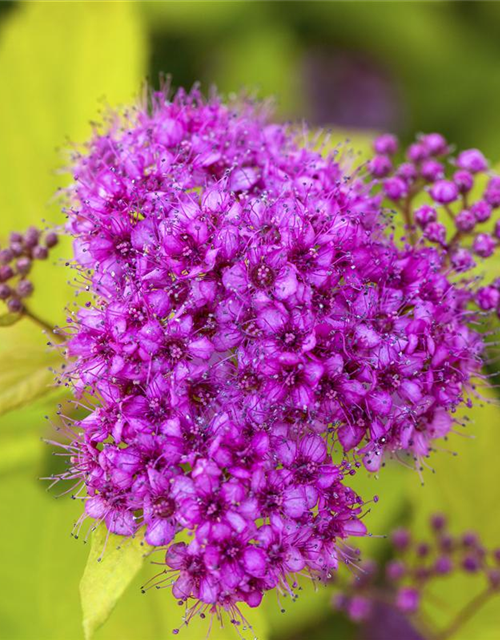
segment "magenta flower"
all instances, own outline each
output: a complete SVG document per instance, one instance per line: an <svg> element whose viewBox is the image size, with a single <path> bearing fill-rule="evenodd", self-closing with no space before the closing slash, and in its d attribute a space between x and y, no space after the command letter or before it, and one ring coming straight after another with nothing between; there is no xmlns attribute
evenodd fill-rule
<svg viewBox="0 0 500 640"><path fill-rule="evenodd" d="M393 160L368 164L376 175L351 172L335 158L298 145L292 129L269 123L263 110L250 104L224 105L216 97L206 103L196 90L167 99L164 93L153 94L151 108L138 108L129 119L92 138L84 155L75 157L75 183L70 189L69 230L75 239L75 258L96 298L73 318L67 349L74 359L69 375L76 394L89 393L95 398L96 410L78 424L71 477L81 477L87 493L86 513L117 533L132 536L143 526L148 544L168 547L165 562L171 569L175 597L235 611L239 601L257 607L265 591L276 587L292 592L296 574L305 571L315 579L327 579L340 560L350 561L342 541L349 537L366 535L361 498L345 484L362 462L369 471L379 469L385 456L408 451L418 461L452 428L454 411L465 401L480 366L481 339L469 322L474 292L454 276L470 267L471 257L459 242L478 215L472 203L457 221L457 234L449 239L438 217L441 203L450 208L466 191L442 176L444 164L434 159L449 152L445 141L438 135L423 137L409 152L408 161L392 170ZM384 192L397 206L409 207L418 188L433 198L414 217L425 233L417 238L412 220L401 246L390 232L381 203ZM375 142L379 157L395 154L398 141L389 135ZM477 236L471 249L485 257L493 239ZM188 545L177 541L182 530L194 534ZM495 183L489 183L489 205L495 206Z"/></svg>

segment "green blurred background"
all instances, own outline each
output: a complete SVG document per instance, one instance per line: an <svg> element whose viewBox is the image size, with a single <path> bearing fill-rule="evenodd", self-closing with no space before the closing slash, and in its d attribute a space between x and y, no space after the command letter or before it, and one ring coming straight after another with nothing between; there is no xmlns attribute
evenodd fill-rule
<svg viewBox="0 0 500 640"><path fill-rule="evenodd" d="M439 130L460 147L478 146L496 163L500 158L500 4L493 2L214 2L0 3L0 240L43 219L59 225L64 221L54 193L68 181L63 171L71 145L88 137L91 123L105 107L132 101L146 78L158 86L160 73L171 74L173 86L190 86L198 80L207 91L213 83L225 94L247 89L263 97L274 96L278 119L306 120L313 126L332 128L334 140L350 137L365 145L376 130L393 130L408 140L418 131ZM0 327L0 502L3 516L0 531L0 640L78 640L83 639L78 585L89 553L83 542L69 535L81 507L67 498L56 499L37 478L51 474L62 465L39 440L51 432L43 416L53 416L57 402L65 401L66 391L51 389L47 367L58 363L39 330L23 321L10 328ZM416 475L399 466L389 466L380 477L360 478L356 481L366 498L379 493L381 500L366 521L373 533L385 534L398 524L409 522L419 532L428 513L444 508L457 529L477 527L488 544L499 542L500 473L491 456L496 452L500 409L492 405L473 410L471 431L478 439L453 438L449 445L459 456L439 454L432 461L437 474L425 473L426 486L422 488ZM268 596L262 611L254 616L260 640L354 640L360 631L329 610L330 591L305 589L299 601L281 614L274 595ZM164 591L141 596L137 586L155 571L146 565L96 636L97 640L163 640L178 625L180 613ZM65 305L76 303L64 261L70 254L70 244L62 242L55 259L37 268L33 309L50 323L63 322ZM452 577L444 586L441 605L428 611L442 625L478 585ZM499 615L494 602L461 631L460 640L499 640ZM384 541L376 537L363 545L368 556L384 553ZM192 640L203 640L204 632L191 629L180 636ZM212 640L238 636L214 629Z"/></svg>

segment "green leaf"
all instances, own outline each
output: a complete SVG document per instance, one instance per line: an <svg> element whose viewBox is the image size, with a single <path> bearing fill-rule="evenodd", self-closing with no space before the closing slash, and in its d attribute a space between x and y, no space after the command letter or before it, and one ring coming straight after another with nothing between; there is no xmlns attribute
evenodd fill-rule
<svg viewBox="0 0 500 640"><path fill-rule="evenodd" d="M0 415L19 407L24 406L38 398L55 391L53 370L61 365L62 361L61 355L53 349L49 349L38 337L39 330L33 330L26 318L23 321L11 327L2 330L0 349ZM33 341L33 335L38 339Z"/></svg>
<svg viewBox="0 0 500 640"><path fill-rule="evenodd" d="M91 135L90 120L100 118L99 111L108 104L129 103L138 93L145 74L147 48L140 12L134 3L29 2L16 4L0 26L0 159L2 215L0 219L0 238L12 230L23 230L31 224L40 225L43 218L50 225L65 223L60 204L54 197L58 188L68 185L69 175L61 175L60 168L69 164L70 142L80 143ZM66 282L75 275L61 265L71 256L71 242L64 237L45 263L37 263L31 274L36 291L29 305L35 313L48 321L62 323L65 317L64 308L73 299L74 291Z"/></svg>
<svg viewBox="0 0 500 640"><path fill-rule="evenodd" d="M83 614L83 627L86 640L90 640L98 628L102 626L109 616L125 590L141 568L148 548L144 545L143 536L139 534L133 538L126 538L109 533L103 524L93 532L91 548L87 564L80 585L80 591Z"/></svg>
<svg viewBox="0 0 500 640"><path fill-rule="evenodd" d="M0 443L2 454L0 458L0 476L24 466L31 466L39 460L40 456L40 441L32 434L16 435L7 439L5 438L0 439Z"/></svg>
<svg viewBox="0 0 500 640"><path fill-rule="evenodd" d="M500 409L492 389L482 389L478 390L493 401L487 404L478 402L474 408L466 412L470 417L466 428L457 426L455 430L460 431L461 435L451 434L448 441L437 445L452 451L455 455L442 451L433 455L428 464L435 470L434 474L425 469L423 487L415 475L408 475L408 494L412 500L415 519L414 532L423 539L429 536L428 518L433 512L442 511L448 516L451 533L459 534L467 530L476 530L486 546L492 548L498 545L498 521L495 515L495 507L500 501L500 468L494 459L498 446L498 425L500 421ZM484 576L464 576L455 571L452 576L443 580L438 588L440 597L438 606L430 600L426 604L430 615L440 628L446 627L463 606L485 587ZM493 640L499 635L494 626L498 616L498 597L481 609L453 638L457 640L469 640L474 637L483 640Z"/></svg>
<svg viewBox="0 0 500 640"><path fill-rule="evenodd" d="M20 320L22 316L18 313L5 313L7 314L0 315L0 327L5 327L10 326L14 324Z"/></svg>

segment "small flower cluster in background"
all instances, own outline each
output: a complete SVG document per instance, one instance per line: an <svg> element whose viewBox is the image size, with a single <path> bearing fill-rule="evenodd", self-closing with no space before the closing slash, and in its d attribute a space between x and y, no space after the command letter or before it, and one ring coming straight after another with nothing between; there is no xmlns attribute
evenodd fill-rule
<svg viewBox="0 0 500 640"><path fill-rule="evenodd" d="M374 177L381 180L384 194L403 215L410 241L415 242L417 235L420 243L428 243L438 247L447 257L451 268L458 273L464 273L474 268L478 259L486 259L491 257L500 244L500 220L493 221L494 210L500 208L500 177L492 173L484 156L478 149L469 149L454 155L448 142L440 134L421 135L406 151L406 160L399 164L393 159L399 147L395 136L388 134L379 137L374 144L376 154L369 164L369 170ZM474 299L482 311L494 310L500 315L500 278L489 285L477 288Z"/></svg>
<svg viewBox="0 0 500 640"><path fill-rule="evenodd" d="M49 231L44 233L37 228L32 226L25 233L11 232L9 244L5 247L0 249L0 300L6 302L8 311L12 313L21 313L24 308L24 300L33 293L33 285L28 276L35 261L47 259L49 252L58 242L57 232Z"/></svg>
<svg viewBox="0 0 500 640"><path fill-rule="evenodd" d="M458 615L444 632L436 632L436 638L450 638L480 607L492 597L500 594L500 548L488 549L481 542L479 535L473 531L467 531L455 536L449 530L446 517L442 514L435 514L430 519L429 526L431 534L427 541L414 540L409 529L396 529L390 539L389 559L380 563L373 560L364 561L348 581L338 578L339 591L332 599L333 609L344 612L354 623L369 623L378 605L389 606L410 617L420 634L433 639L434 634L419 622L418 614L421 610L428 588L439 587L440 578L459 572L466 575L479 574L483 576L483 588Z"/></svg>

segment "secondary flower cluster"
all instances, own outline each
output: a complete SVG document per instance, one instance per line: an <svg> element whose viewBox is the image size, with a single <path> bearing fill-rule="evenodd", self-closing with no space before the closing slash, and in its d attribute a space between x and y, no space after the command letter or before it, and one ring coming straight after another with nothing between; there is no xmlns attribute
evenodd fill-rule
<svg viewBox="0 0 500 640"><path fill-rule="evenodd" d="M452 270L458 273L468 272L476 266L476 261L491 258L500 244L500 220L493 221L494 210L500 208L500 176L488 172L488 162L478 149L467 149L454 157L446 140L439 133L422 136L406 150L406 161L400 164L394 163L393 156L397 153L398 141L393 135L380 136L375 143L376 154L370 163L369 170L373 176L382 180L384 194L402 212L407 228L409 238L414 241L421 231L420 244L427 243L438 248L445 256ZM491 284L478 288L475 293L475 301L482 311L494 311L500 316L500 280L496 280Z"/></svg>
<svg viewBox="0 0 500 640"><path fill-rule="evenodd" d="M58 241L57 235L53 230L44 234L35 227L30 227L24 234L17 232L11 232L8 246L0 249L0 300L5 301L8 309L12 313L20 313L23 309L23 300L31 295L33 291L33 285L27 276L31 270L34 260L45 260L48 256L50 249L56 245Z"/></svg>
<svg viewBox="0 0 500 640"><path fill-rule="evenodd" d="M500 594L500 549L489 550L485 548L476 532L467 531L457 536L450 533L445 516L441 514L436 514L430 518L431 539L424 542L414 541L408 529L398 529L392 534L390 560L380 565L374 561L365 561L360 568L360 573L352 577L348 584L343 584L340 592L333 597L332 604L335 609L343 611L352 621L357 623L369 621L378 603L384 603L396 608L403 613L409 615L418 613L421 607L422 599L430 585L441 578L456 572L468 574L482 574L484 578L484 597Z"/></svg>
<svg viewBox="0 0 500 640"><path fill-rule="evenodd" d="M86 513L120 535L132 535L145 524L147 542L158 547L171 544L165 556L175 596L231 609L239 600L256 607L265 591L276 586L286 589L297 571L324 577L337 567L338 556L350 557L338 543L350 535L365 535L361 500L343 481L363 462L369 470L379 469L384 452L410 451L417 459L428 454L434 438L445 436L452 427L452 412L465 400L471 376L478 372L481 340L466 324L470 289L454 282L442 248L409 243L399 248L387 232L376 181L349 174L349 167L298 142L289 128L268 123L262 110L251 105L225 106L216 98L205 103L196 91L167 100L163 93L154 95L149 109L140 107L113 121L104 133L96 133L85 154L76 156L68 227L75 239L75 257L96 299L70 320L69 354L76 359L71 376L77 393L92 392L97 408L77 425L69 476L85 480ZM170 543L183 528L195 534L191 542Z"/></svg>

